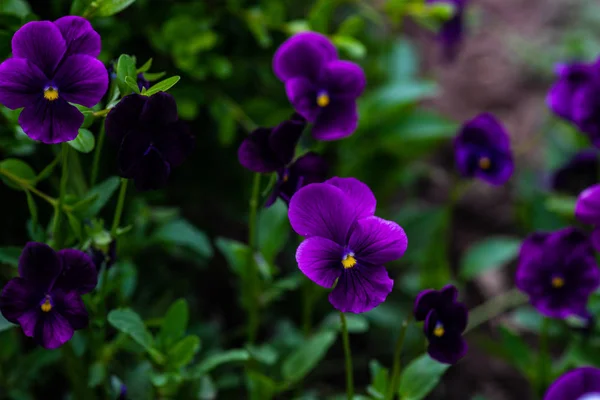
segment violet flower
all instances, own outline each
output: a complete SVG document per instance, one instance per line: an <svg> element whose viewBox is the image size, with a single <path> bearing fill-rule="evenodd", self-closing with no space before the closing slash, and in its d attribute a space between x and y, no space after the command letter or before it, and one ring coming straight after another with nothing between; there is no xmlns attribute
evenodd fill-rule
<svg viewBox="0 0 600 400"><path fill-rule="evenodd" d="M585 233L578 229L569 227L548 233L542 232L533 233L526 238L521 246L516 275L516 286L529 296L530 303L542 314L548 317L563 319L573 315L584 317L588 315L586 308L589 296L600 286L600 272L594 256L592 245Z"/></svg>
<svg viewBox="0 0 600 400"><path fill-rule="evenodd" d="M158 189L166 185L171 169L180 165L193 151L195 141L188 131L185 123L178 118L177 107L175 100L169 93L159 92L149 97L136 94L125 96L108 114L106 120L106 135L119 149L118 159L120 176L133 179L138 190L151 190Z"/></svg>
<svg viewBox="0 0 600 400"><path fill-rule="evenodd" d="M507 132L494 116L488 113L483 113L464 123L454 141L455 158L457 166L462 175L466 177L475 177L483 180L492 185L502 185L510 179L514 169L513 157L510 148L510 141Z"/></svg>
<svg viewBox="0 0 600 400"><path fill-rule="evenodd" d="M434 359L442 363L454 364L466 354L468 347L462 335L466 328L468 320L468 312L466 306L462 303L457 301L458 291L453 285L448 285L438 291L430 289L420 292L415 301L413 312L417 321L425 321L424 332L429 342L428 353Z"/></svg>
<svg viewBox="0 0 600 400"><path fill-rule="evenodd" d="M53 21L36 21L27 23L16 32L12 39L12 57L0 64L0 103L12 110L24 107L19 117L19 123L25 132L31 139L50 144L74 140L84 120L83 114L69 102L89 107L95 106L105 94L108 86L107 71L103 64L96 58L100 52L100 37L93 29L90 23L81 17L69 16Z"/></svg>
<svg viewBox="0 0 600 400"><path fill-rule="evenodd" d="M0 311L7 320L21 326L25 335L32 338L45 348L52 349L59 347L72 338L74 330L83 329L88 325L88 313L80 296L93 290L97 283L97 272L90 258L83 252L73 249L66 249L56 252L44 243L30 242L25 246L19 260L19 277L11 279L4 287L0 295Z"/></svg>
<svg viewBox="0 0 600 400"><path fill-rule="evenodd" d="M575 210L575 216L581 223L593 225L594 229L591 234L590 239L593 246L596 251L600 251L600 184L595 184L581 192L577 200Z"/></svg>
<svg viewBox="0 0 600 400"><path fill-rule="evenodd" d="M313 32L303 32L295 35L282 44L276 52L273 61L273 67L275 74L285 85L287 95L295 110L310 122L314 124L312 131L313 137L319 140L330 141L344 138L352 134L356 130L358 123L358 117L356 99L363 93L366 83L365 74L360 66L351 62L338 60L337 50L326 36Z"/></svg>
<svg viewBox="0 0 600 400"><path fill-rule="evenodd" d="M438 34L438 38L443 48L443 53L446 60L451 61L456 58L459 48L462 43L464 34L464 13L466 6L467 0L426 0L427 4L442 3L446 3L452 5L454 8L454 15L448 20L444 22Z"/></svg>
<svg viewBox="0 0 600 400"><path fill-rule="evenodd" d="M549 388L544 396L543 400L600 400L600 369L593 367L580 367L564 374L557 379Z"/></svg>
<svg viewBox="0 0 600 400"><path fill-rule="evenodd" d="M389 277L384 264L402 257L407 247L407 238L405 232L398 224L374 216L376 201L375 197L367 185L353 178L343 178L335 177L323 183L313 183L302 188L291 198L288 215L291 225L295 232L306 238L297 249L296 258L300 270L312 281L323 287L330 288L336 285L329 295L329 301L337 309L343 312L362 313L370 310L382 303L393 288L393 280Z"/></svg>
<svg viewBox="0 0 600 400"><path fill-rule="evenodd" d="M574 195L577 195L587 188L600 181L600 177L599 173L600 167L600 160L597 151L593 150L585 150L577 153L564 165L553 173L550 184L551 188L556 191Z"/></svg>

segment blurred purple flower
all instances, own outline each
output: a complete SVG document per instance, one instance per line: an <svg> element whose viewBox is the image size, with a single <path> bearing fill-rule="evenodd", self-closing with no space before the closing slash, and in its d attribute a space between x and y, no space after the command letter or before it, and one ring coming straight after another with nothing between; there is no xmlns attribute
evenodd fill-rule
<svg viewBox="0 0 600 400"><path fill-rule="evenodd" d="M126 400L127 398L127 388L125 384L122 384L121 387L118 399L116 400Z"/></svg>
<svg viewBox="0 0 600 400"><path fill-rule="evenodd" d="M44 347L50 349L59 347L70 340L75 330L86 328L88 321L88 313L80 296L95 289L97 281L97 273L93 263L85 253L74 249L67 249L56 252L48 246L42 243L30 242L25 246L19 260L19 277L11 279L4 287L0 295L0 310L6 319L21 326L26 336L31 337Z"/></svg>
<svg viewBox="0 0 600 400"><path fill-rule="evenodd" d="M595 227L590 237L591 243L596 251L600 251L600 184L595 184L581 192L577 200L575 210L575 216L581 223L593 225Z"/></svg>
<svg viewBox="0 0 600 400"><path fill-rule="evenodd" d="M12 39L12 57L0 64L0 103L13 110L24 107L19 117L19 123L25 132L31 139L50 144L74 140L84 120L83 114L69 102L89 107L95 106L105 94L108 86L107 71L103 64L96 58L100 52L100 36L93 29L88 21L80 17L69 16L61 18L54 22L46 21L36 21L27 23L16 32Z"/></svg>
<svg viewBox="0 0 600 400"><path fill-rule="evenodd" d="M544 396L543 400L596 400L600 399L600 369L593 367L580 367L564 374L557 379L549 388Z"/></svg>
<svg viewBox="0 0 600 400"><path fill-rule="evenodd" d="M476 177L483 180L492 185L502 185L510 179L514 169L513 157L510 148L510 141L507 132L494 116L488 113L483 113L464 123L454 141L455 158L457 166L462 175L466 177Z"/></svg>
<svg viewBox="0 0 600 400"><path fill-rule="evenodd" d="M464 36L464 11L466 7L467 0L427 0L427 4L442 3L446 3L452 5L454 8L454 15L442 25L438 35L439 40L442 44L444 57L447 61L451 61L455 59L457 55Z"/></svg>
<svg viewBox="0 0 600 400"><path fill-rule="evenodd" d="M337 50L326 36L312 32L306 32L295 35L282 44L276 52L273 59L273 67L275 74L285 85L287 95L295 110L310 122L314 124L312 131L313 137L319 140L330 141L344 138L351 135L356 129L358 124L358 117L356 99L363 93L366 83L366 77L361 67L351 62L338 60Z"/></svg>
<svg viewBox="0 0 600 400"><path fill-rule="evenodd" d="M600 181L599 171L600 167L600 160L597 151L593 150L585 150L577 153L564 165L555 171L551 177L550 185L553 190L574 195L578 195L586 188Z"/></svg>
<svg viewBox="0 0 600 400"><path fill-rule="evenodd" d="M588 298L600 285L600 271L596 262L593 249L589 239L584 232L575 228L565 228L549 233L533 233L526 238L521 246L516 275L516 286L529 296L530 303L542 314L548 317L563 319L573 315L580 316L588 315L586 309Z"/></svg>
<svg viewBox="0 0 600 400"><path fill-rule="evenodd" d="M91 245L88 249L87 253L90 258L94 264L99 274L104 263L107 270L113 266L116 261L116 241L112 240L106 248L101 248Z"/></svg>
<svg viewBox="0 0 600 400"><path fill-rule="evenodd" d="M119 149L118 160L121 177L133 179L138 190L154 190L165 186L172 168L180 165L193 151L195 140L189 133L186 124L178 118L177 107L175 100L171 95L164 92L159 92L149 97L136 94L125 96L108 114L106 120L106 135Z"/></svg>
<svg viewBox="0 0 600 400"><path fill-rule="evenodd" d="M434 359L442 363L454 364L466 354L468 347L462 335L466 328L468 320L468 310L464 304L457 301L458 291L453 285L447 285L439 291L428 289L421 292L417 297L414 306L413 313L417 321L425 321L424 332L429 342L428 353Z"/></svg>
<svg viewBox="0 0 600 400"><path fill-rule="evenodd" d="M291 199L288 214L291 225L295 232L306 238L297 249L296 258L300 270L311 280L321 286L328 288L335 287L329 295L329 301L337 309L343 312L362 313L370 310L382 303L393 288L393 280L389 277L384 264L402 257L407 247L408 242L405 232L398 224L374 216L376 201L375 197L367 185L353 178L343 178L335 177L323 183L316 183L308 185L299 190Z"/></svg>

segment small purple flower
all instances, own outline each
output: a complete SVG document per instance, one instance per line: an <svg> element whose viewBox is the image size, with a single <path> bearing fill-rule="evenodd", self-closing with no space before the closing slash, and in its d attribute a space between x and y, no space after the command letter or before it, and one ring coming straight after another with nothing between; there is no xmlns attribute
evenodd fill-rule
<svg viewBox="0 0 600 400"><path fill-rule="evenodd" d="M97 283L97 272L90 258L83 252L73 249L65 249L57 252L43 243L30 242L25 246L19 260L19 277L11 279L4 287L0 295L0 311L7 320L21 326L26 336L31 337L44 347L50 349L59 347L70 340L75 330L84 329L88 324L88 314L80 296L93 290Z"/></svg>
<svg viewBox="0 0 600 400"><path fill-rule="evenodd" d="M580 367L564 374L557 379L550 387L542 400L600 400L600 369L592 367Z"/></svg>
<svg viewBox="0 0 600 400"><path fill-rule="evenodd" d="M531 234L523 242L520 251L516 275L516 286L529 296L530 303L542 314L548 317L563 319L573 315L580 316L588 315L586 309L588 298L600 285L600 272L594 256L592 245L585 233L575 228L568 227L550 233L540 232Z"/></svg>
<svg viewBox="0 0 600 400"><path fill-rule="evenodd" d="M281 45L274 55L273 66L275 74L285 85L287 95L295 110L310 122L314 124L312 131L313 137L319 140L330 141L344 138L351 135L356 129L358 124L358 116L356 100L363 92L366 84L366 77L361 67L351 62L338 60L337 50L326 36L313 32L298 33Z"/></svg>
<svg viewBox="0 0 600 400"><path fill-rule="evenodd" d="M122 384L121 387L119 395L118 400L126 400L127 398L127 388L125 384Z"/></svg>
<svg viewBox="0 0 600 400"><path fill-rule="evenodd" d="M398 224L374 216L376 201L375 197L367 185L353 178L343 178L335 177L323 183L313 183L302 188L291 198L288 215L291 225L295 232L306 238L297 249L296 258L300 270L311 280L321 286L328 288L335 287L329 295L329 301L337 309L343 312L362 313L370 310L382 303L393 288L393 280L389 277L384 264L402 257L407 247L407 238L405 232Z"/></svg>
<svg viewBox="0 0 600 400"><path fill-rule="evenodd" d="M462 175L466 177L476 177L483 180L492 185L501 185L507 182L513 173L514 167L513 157L510 148L510 141L507 132L494 116L488 113L483 113L464 123L454 141L455 158L457 166Z"/></svg>
<svg viewBox="0 0 600 400"><path fill-rule="evenodd" d="M425 321L424 332L429 342L428 353L434 359L442 363L454 364L466 354L468 347L462 335L466 328L468 320L468 310L464 304L457 301L458 291L453 285L447 285L439 291L430 289L420 292L415 302L413 311L416 321Z"/></svg>
<svg viewBox="0 0 600 400"><path fill-rule="evenodd" d="M104 95L108 86L107 71L103 64L96 58L100 52L100 37L88 21L80 17L70 16L53 21L36 21L27 23L16 32L12 39L12 57L0 64L0 103L13 110L24 107L19 117L19 123L25 132L31 139L50 144L74 140L84 120L83 114L69 102L93 108Z"/></svg>
<svg viewBox="0 0 600 400"><path fill-rule="evenodd" d="M593 225L595 227L590 236L591 243L596 251L600 251L600 184L595 184L581 192L577 200L575 210L575 216L581 223Z"/></svg>
<svg viewBox="0 0 600 400"><path fill-rule="evenodd" d="M466 7L467 0L427 0L427 4L442 3L446 3L452 5L454 8L454 15L449 20L444 23L439 32L438 37L442 45L445 59L449 61L455 59L464 36L464 11Z"/></svg>
<svg viewBox="0 0 600 400"><path fill-rule="evenodd" d="M550 186L553 190L574 195L578 195L586 188L600 181L599 171L600 167L600 160L597 151L593 150L585 150L577 153L563 166L554 172L551 178Z"/></svg>
<svg viewBox="0 0 600 400"><path fill-rule="evenodd" d="M121 177L133 179L138 190L151 190L158 189L166 185L171 169L180 165L193 151L195 140L189 133L186 124L178 118L177 107L175 100L169 93L159 92L149 97L136 94L125 96L108 114L106 120L106 133L108 138L120 148L118 158Z"/></svg>
<svg viewBox="0 0 600 400"><path fill-rule="evenodd" d="M106 248L102 248L91 245L87 252L88 255L91 259L95 266L98 273L100 273L102 267L104 264L107 270L113 266L116 261L116 241L112 240Z"/></svg>

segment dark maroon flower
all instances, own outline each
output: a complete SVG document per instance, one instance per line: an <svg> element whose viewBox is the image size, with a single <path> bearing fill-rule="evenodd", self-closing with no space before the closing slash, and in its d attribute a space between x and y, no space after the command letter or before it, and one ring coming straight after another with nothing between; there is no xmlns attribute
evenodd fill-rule
<svg viewBox="0 0 600 400"><path fill-rule="evenodd" d="M592 367L581 367L568 372L559 377L550 387L542 400L600 400L600 369Z"/></svg>
<svg viewBox="0 0 600 400"><path fill-rule="evenodd" d="M97 247L91 244L88 250L88 255L91 259L95 266L98 273L100 273L102 266L105 265L106 269L110 269L116 261L116 241L112 240L108 245L104 247Z"/></svg>
<svg viewBox="0 0 600 400"><path fill-rule="evenodd" d="M446 60L450 61L455 58L462 43L464 32L464 13L466 6L467 0L427 0L427 3L431 4L436 3L446 3L452 5L454 8L454 13L452 17L442 25L438 35L439 40L443 47L443 53Z"/></svg>
<svg viewBox="0 0 600 400"><path fill-rule="evenodd" d="M540 232L529 235L524 241L521 247L516 276L516 286L529 296L530 303L542 314L548 317L563 319L573 315L580 316L588 315L586 309L589 296L600 286L600 272L595 259L592 245L586 234L578 229L569 227L548 233Z"/></svg>
<svg viewBox="0 0 600 400"><path fill-rule="evenodd" d="M600 162L597 151L593 150L585 150L577 153L563 166L554 172L551 178L550 186L553 190L573 195L577 195L588 187L593 185L600 181L599 168L600 170Z"/></svg>
<svg viewBox="0 0 600 400"><path fill-rule="evenodd" d="M492 114L482 113L463 125L454 141L455 158L457 166L462 175L466 177L476 177L483 180L492 185L501 185L508 181L512 174L514 169L513 157L511 152L509 136L504 128Z"/></svg>
<svg viewBox="0 0 600 400"><path fill-rule="evenodd" d="M119 146L118 160L121 177L133 179L138 190L151 190L158 189L166 185L171 169L180 165L191 153L194 147L194 138L189 134L186 124L178 118L177 107L175 100L169 93L159 92L149 97L136 94L125 96L109 113L106 119L106 135L115 145Z"/></svg>
<svg viewBox="0 0 600 400"><path fill-rule="evenodd" d="M442 363L454 364L466 354L468 347L462 335L466 328L468 320L468 312L466 306L462 303L457 301L458 291L453 285L447 285L439 291L430 289L422 291L417 297L414 306L413 313L417 321L425 321L424 332L429 342L428 353L434 359Z"/></svg>
<svg viewBox="0 0 600 400"><path fill-rule="evenodd" d="M29 242L24 248L19 261L19 277L11 279L4 287L0 295L0 311L7 320L21 326L26 336L32 337L43 347L50 349L59 347L71 338L75 330L86 328L88 321L88 313L80 296L93 290L97 283L97 273L93 263L87 255L79 250L67 249L56 252L44 243Z"/></svg>

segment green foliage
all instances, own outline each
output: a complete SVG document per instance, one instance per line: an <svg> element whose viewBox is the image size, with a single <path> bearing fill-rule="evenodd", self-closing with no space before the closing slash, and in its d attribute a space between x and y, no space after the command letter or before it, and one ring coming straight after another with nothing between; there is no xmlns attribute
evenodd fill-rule
<svg viewBox="0 0 600 400"><path fill-rule="evenodd" d="M434 389L445 372L449 367L449 365L439 363L430 358L428 355L423 355L409 363L402 374L398 393L401 398L405 400L419 400L423 399Z"/></svg>
<svg viewBox="0 0 600 400"><path fill-rule="evenodd" d="M8 186L17 190L24 190L28 187L35 186L36 178L36 174L32 168L25 162L17 159L12 159L8 158L0 162L0 179Z"/></svg>
<svg viewBox="0 0 600 400"><path fill-rule="evenodd" d="M508 237L492 237L472 245L466 253L461 263L460 273L463 279L472 279L482 273L490 270L494 268L500 267L517 257L521 244L521 239Z"/></svg>
<svg viewBox="0 0 600 400"><path fill-rule="evenodd" d="M87 129L81 128L78 135L74 140L68 142L68 144L76 150L82 153L90 153L94 149L95 143L95 139L92 133Z"/></svg>
<svg viewBox="0 0 600 400"><path fill-rule="evenodd" d="M295 382L304 378L325 356L327 352L334 342L337 336L335 332L326 330L315 334L288 356L283 362L281 371L284 379L289 382Z"/></svg>

